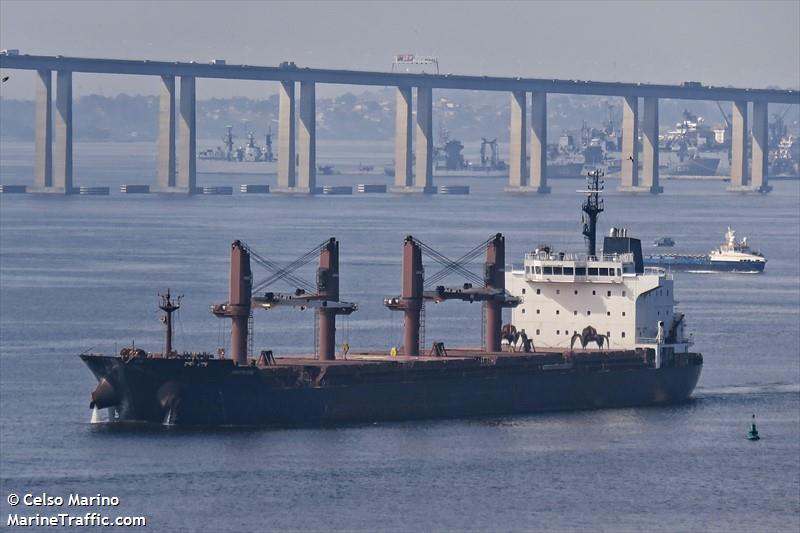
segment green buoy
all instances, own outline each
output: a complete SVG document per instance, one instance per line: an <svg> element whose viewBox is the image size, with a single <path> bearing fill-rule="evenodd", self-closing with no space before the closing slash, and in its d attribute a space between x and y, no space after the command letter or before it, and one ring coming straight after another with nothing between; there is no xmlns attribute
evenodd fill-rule
<svg viewBox="0 0 800 533"><path fill-rule="evenodd" d="M761 440L758 431L756 427L755 418L755 414L753 414L752 417L752 422L750 430L747 434L747 439L753 441Z"/></svg>

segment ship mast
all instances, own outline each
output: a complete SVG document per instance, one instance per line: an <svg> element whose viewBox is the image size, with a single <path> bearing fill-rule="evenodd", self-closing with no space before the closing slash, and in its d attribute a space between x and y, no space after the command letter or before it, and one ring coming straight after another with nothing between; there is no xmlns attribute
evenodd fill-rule
<svg viewBox="0 0 800 533"><path fill-rule="evenodd" d="M171 356L173 352L172 345L173 328L172 319L172 314L180 308L180 303L183 296L178 296L174 299L172 299L169 288L166 294L159 294L160 300L159 308L166 313L160 320L166 325L166 337L165 356L167 357Z"/></svg>
<svg viewBox="0 0 800 533"><path fill-rule="evenodd" d="M602 192L604 181L599 178L605 176L599 169L588 173L587 184L587 190L578 192L583 192L587 193L587 197L582 206L583 215L583 234L587 239L588 255L591 257L596 256L596 229L597 217L604 209L603 202L598 195Z"/></svg>

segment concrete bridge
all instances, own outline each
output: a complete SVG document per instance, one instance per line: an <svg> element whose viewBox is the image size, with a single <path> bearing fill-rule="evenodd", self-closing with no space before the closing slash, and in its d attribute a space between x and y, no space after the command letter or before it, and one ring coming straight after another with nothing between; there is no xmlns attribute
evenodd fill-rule
<svg viewBox="0 0 800 533"><path fill-rule="evenodd" d="M768 103L800 104L799 91L704 86L696 82L673 85L435 74L420 74L301 68L287 62L278 67L230 65L218 60L207 63L108 59L23 55L8 51L0 55L0 68L36 70L35 153L35 192L73 193L72 156L72 76L73 72L157 76L161 80L157 185L153 191L191 194L196 191L196 79L201 78L271 81L279 81L278 186L274 192L309 194L316 190L316 161L315 90L317 83L397 87L394 192L433 193L433 140L432 121L433 89L457 89L508 92L511 106L509 180L506 191L521 193L547 193L547 93L614 96L623 98L621 191L661 193L658 170L658 102L661 98L732 101L732 155L730 191L769 191L767 171ZM748 102L753 104L751 168L747 164ZM641 171L636 143L639 128L643 129ZM52 127L53 75L55 74L55 132ZM639 98L643 99L643 120L639 116ZM295 124L295 107L299 107L299 121ZM412 115L416 99L416 122ZM416 147L411 143L416 130Z"/></svg>

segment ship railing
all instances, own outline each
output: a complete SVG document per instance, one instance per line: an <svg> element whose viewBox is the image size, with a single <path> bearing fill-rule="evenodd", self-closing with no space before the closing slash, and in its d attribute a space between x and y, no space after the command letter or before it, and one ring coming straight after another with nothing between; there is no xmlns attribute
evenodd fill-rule
<svg viewBox="0 0 800 533"><path fill-rule="evenodd" d="M633 254L629 253L619 254L602 254L590 255L583 253L556 253L541 251L533 251L525 254L525 260L552 261L565 261L588 262L601 262L629 263L634 261Z"/></svg>
<svg viewBox="0 0 800 533"><path fill-rule="evenodd" d="M694 344L693 335L690 333L687 338L680 341L676 341L667 343L664 339L660 344L668 346L681 346L683 345L690 346ZM656 337L636 337L636 345L655 345L659 344L658 340Z"/></svg>
<svg viewBox="0 0 800 533"><path fill-rule="evenodd" d="M644 267L643 274L646 275L656 276L663 277L667 279L673 279L673 275L671 271L668 271L666 268L649 266L648 267Z"/></svg>

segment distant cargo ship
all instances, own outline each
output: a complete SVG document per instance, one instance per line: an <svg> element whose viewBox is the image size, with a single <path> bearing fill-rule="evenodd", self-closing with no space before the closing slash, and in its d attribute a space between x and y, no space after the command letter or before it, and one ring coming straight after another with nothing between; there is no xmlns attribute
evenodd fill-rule
<svg viewBox="0 0 800 533"><path fill-rule="evenodd" d="M750 249L745 238L737 242L734 230L728 226L724 243L706 255L698 254L677 254L671 253L644 255L644 265L651 266L667 267L675 270L698 271L758 272L763 272L767 261L761 253Z"/></svg>
<svg viewBox="0 0 800 533"><path fill-rule="evenodd" d="M663 173L666 175L681 176L716 176L720 161L719 157L702 157L697 155L694 157L687 157L681 160L673 162L667 166Z"/></svg>

